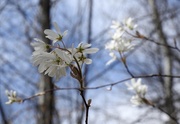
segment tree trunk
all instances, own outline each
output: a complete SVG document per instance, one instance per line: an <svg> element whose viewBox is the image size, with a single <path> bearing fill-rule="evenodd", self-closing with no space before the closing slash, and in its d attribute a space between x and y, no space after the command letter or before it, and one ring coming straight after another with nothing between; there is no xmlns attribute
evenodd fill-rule
<svg viewBox="0 0 180 124"><path fill-rule="evenodd" d="M54 93L52 92L49 93L43 96L39 97L39 101L38 112L39 110L38 124L53 124L53 115L55 103L54 102ZM51 1L49 0L40 0L40 12L38 18L39 16L39 23L41 26L41 32L40 30L41 39L45 42L49 44L51 42L46 38L44 36L44 30L46 29L50 29L50 25L51 21L50 17ZM52 80L52 78L46 75L41 75L41 79L39 87L39 90L42 91L50 89L53 89L54 87Z"/></svg>
<svg viewBox="0 0 180 124"><path fill-rule="evenodd" d="M165 111L170 114L174 117L176 118L176 114L174 113L175 109L175 107L173 101L173 94L172 90L173 84L173 79L168 77L166 78L164 78L163 82L162 82L164 86L165 103L164 106ZM162 21L160 19L160 15L158 10L157 1L155 0L149 0L150 5L152 9L153 15L153 23L157 32L158 38L159 38L158 41L168 46L167 38L166 38L164 33L163 30ZM163 58L162 61L162 70L164 74L168 75L172 75L172 66L173 66L171 54L171 50L167 47L161 47L161 54ZM170 120L167 124L172 124L175 122Z"/></svg>

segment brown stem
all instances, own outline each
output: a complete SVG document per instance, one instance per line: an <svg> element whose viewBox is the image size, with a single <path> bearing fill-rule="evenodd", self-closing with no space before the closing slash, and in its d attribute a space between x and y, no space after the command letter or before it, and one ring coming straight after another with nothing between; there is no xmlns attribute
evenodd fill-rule
<svg viewBox="0 0 180 124"><path fill-rule="evenodd" d="M81 90L80 93L81 96L85 105L86 109L86 113L85 124L88 124L88 120L89 110L90 105L87 104L84 94L83 90Z"/></svg>
<svg viewBox="0 0 180 124"><path fill-rule="evenodd" d="M126 59L123 54L122 52L119 52L121 59L128 73L130 74L133 79L134 77L134 76L129 69L126 63Z"/></svg>

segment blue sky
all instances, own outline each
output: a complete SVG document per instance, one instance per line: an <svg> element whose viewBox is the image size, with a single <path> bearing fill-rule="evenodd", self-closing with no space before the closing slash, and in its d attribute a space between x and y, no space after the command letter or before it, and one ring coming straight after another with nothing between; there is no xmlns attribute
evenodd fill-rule
<svg viewBox="0 0 180 124"><path fill-rule="evenodd" d="M30 35L31 41L34 37L38 37L37 33L32 30L39 29L36 18L38 11L38 4L37 0L25 2L22 0L17 3L26 11L25 13L27 21L24 21L21 15L13 5L7 5L0 15L0 56L4 59L0 59L1 71L0 89L1 97L1 101L5 109L5 112L11 117L15 116L16 112L32 106L36 102L37 98L30 102L26 102L23 104L15 104L11 106L8 106L4 104L6 100L4 93L4 89L12 89L17 91L20 96L25 97L35 94L38 91L36 86L38 86L39 78L36 67L34 67L30 61L31 57L31 49L29 46L30 41L25 35L27 31ZM106 0L94 1L93 18L93 28L92 39L96 38L91 45L100 48L100 50L97 54L93 55L93 63L90 68L91 69L87 79L93 79L91 78L108 67L104 65L110 58L108 54L108 51L104 50L104 44L110 40L112 32L109 28L112 20L117 20L122 21L130 16L136 19L139 26L138 29L144 33L149 35L151 25L149 19L139 19L139 18L149 14L146 10L146 7L141 6L138 1L126 0L112 0L108 2ZM105 88L94 90L89 90L87 97L92 99L92 106L90 109L90 122L95 123L118 124L120 119L127 123L138 118L148 110L152 108L140 107L142 108L133 107L129 101L132 93L127 90L125 85L122 83L113 87L111 92ZM78 4L77 0L62 0L53 6L51 14L52 20L57 22L62 30L69 30L67 37L65 39L65 43L70 47L72 42L76 45L82 41L86 41L87 37L87 11L88 6L87 1L81 1L81 4ZM122 63L117 61L109 72L104 72L102 76L91 82L90 87L98 86L109 83L112 83L129 77ZM139 49L131 53L127 59L127 63L132 71L137 74L142 74L135 68L144 63L148 65L147 61L153 63L151 57L147 56L141 51L150 47L146 44L145 47ZM61 102L61 98L57 97L58 109L63 110L66 106L68 112L73 111L75 116L76 111L69 109L68 106L74 103L68 103L68 101L63 99L63 100L67 105ZM31 110L32 116L28 117L27 113L23 112L17 119L14 119L13 124L24 123L23 117L27 117L30 120L32 119L35 111ZM148 123L159 122L155 120L159 117L163 120L167 120L167 116L162 115L153 110L152 109L153 115L148 115L149 118L154 118ZM56 84L63 87L72 87L74 82L67 82L67 78L64 77ZM79 97L79 94L75 91L59 91L56 96L66 95L69 93L75 95L73 98ZM80 19L77 15L83 13L83 20L82 25L76 27ZM150 71L152 73L156 73L156 68L154 65ZM102 35L99 33L105 30L108 30ZM143 66L141 72L147 72ZM77 7L82 6L81 10ZM30 121L27 124L34 123ZM141 43L141 41L137 41L137 43ZM178 1L173 0L173 3ZM3 0L0 4L3 5ZM13 68L8 65L13 65ZM143 120L148 120L148 117ZM67 122L66 118L64 123ZM9 113L10 110L13 113ZM126 119L130 116L130 119ZM108 120L107 117L111 117Z"/></svg>

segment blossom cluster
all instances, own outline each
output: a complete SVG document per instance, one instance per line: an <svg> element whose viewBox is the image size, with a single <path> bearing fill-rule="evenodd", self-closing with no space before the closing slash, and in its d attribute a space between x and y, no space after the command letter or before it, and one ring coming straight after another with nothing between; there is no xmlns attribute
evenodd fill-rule
<svg viewBox="0 0 180 124"><path fill-rule="evenodd" d="M105 45L105 49L107 49L111 52L109 54L112 58L111 60L107 62L107 65L111 64L114 61L118 58L116 54L116 52L119 52L121 55L121 57L124 57L123 53L129 51L133 49L135 45L133 44L132 43L132 39L125 37L125 35L130 29L130 31L134 30L137 26L137 25L133 23L133 19L131 18L129 18L123 23L122 24L116 21L112 21L112 23L111 28L115 30L115 31L112 37L112 40L106 43Z"/></svg>
<svg viewBox="0 0 180 124"><path fill-rule="evenodd" d="M78 66L82 67L83 64L91 64L92 62L93 61L85 56L88 54L92 54L97 52L98 50L98 48L90 48L91 46L91 44L83 43L81 42L75 49L74 47L70 48L66 48L66 47L63 41L63 37L67 34L67 30L63 33L61 33L60 29L57 24L57 23L52 24L54 25L56 32L47 28L44 32L46 34L46 38L50 39L52 41L52 45L48 44L41 40L36 38L35 39L36 42L32 42L31 45L32 46L33 46L35 51L33 52L32 57L32 61L36 67L37 65L38 67L38 71L41 73L47 74L48 76L57 78L55 79L57 80L61 78L61 77L66 75L66 67L74 67ZM61 42L63 47L62 47L56 43Z"/></svg>
<svg viewBox="0 0 180 124"><path fill-rule="evenodd" d="M23 101L19 98L17 98L17 94L16 91L11 91L13 90L10 91L6 90L5 92L8 98L8 102L7 100L6 104L11 104L15 102L19 102L19 103Z"/></svg>
<svg viewBox="0 0 180 124"><path fill-rule="evenodd" d="M146 102L145 99L146 101L145 95L147 91L148 87L145 85L141 84L141 79L138 79L136 82L135 79L131 79L131 84L127 83L126 84L128 88L128 90L132 90L135 91L135 95L132 96L131 101L133 104L138 105L142 104Z"/></svg>

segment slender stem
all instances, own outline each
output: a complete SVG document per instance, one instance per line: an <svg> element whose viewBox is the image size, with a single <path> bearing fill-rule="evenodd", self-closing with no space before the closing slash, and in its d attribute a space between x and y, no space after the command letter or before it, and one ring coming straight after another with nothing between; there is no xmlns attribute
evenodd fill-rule
<svg viewBox="0 0 180 124"><path fill-rule="evenodd" d="M81 89L80 94L81 96L85 105L86 109L86 113L85 124L88 124L88 120L89 110L90 105L87 104L84 94L84 91L82 90Z"/></svg>
<svg viewBox="0 0 180 124"><path fill-rule="evenodd" d="M81 68L78 62L78 61L74 55L73 57L78 67L78 69L80 73L79 72L81 80L80 82L79 80L80 86L80 88L83 89L84 87L83 82L83 78Z"/></svg>
<svg viewBox="0 0 180 124"><path fill-rule="evenodd" d="M126 60L122 52L119 52L121 59L127 71L131 76L133 79L134 77L134 76L130 71L126 63Z"/></svg>
<svg viewBox="0 0 180 124"><path fill-rule="evenodd" d="M62 39L61 43L62 42L64 48L66 49L66 47Z"/></svg>
<svg viewBox="0 0 180 124"><path fill-rule="evenodd" d="M22 99L22 103L23 102L27 100L29 100L36 97L44 95L48 93L60 90L81 90L78 88L56 88L52 89L46 90L42 92L41 92L27 98Z"/></svg>
<svg viewBox="0 0 180 124"><path fill-rule="evenodd" d="M135 38L139 38L142 39L147 40L161 46L168 47L172 49L174 49L178 51L179 53L180 51L180 50L176 45L175 43L175 46L168 45L160 43L154 40L142 35L142 37L137 36L139 35L134 35L130 33L127 31L125 31L126 33Z"/></svg>
<svg viewBox="0 0 180 124"><path fill-rule="evenodd" d="M84 104L86 108L86 113L85 124L88 124L88 120L89 110L90 105L87 104L84 94L84 90L83 92L84 88L84 82L82 74L81 68L75 56L74 58L76 63L78 67L78 69L80 73L79 72L81 79L79 82L80 84L80 94L83 100Z"/></svg>
<svg viewBox="0 0 180 124"><path fill-rule="evenodd" d="M112 83L110 83L106 84L93 87L86 87L83 89L88 90L89 90L92 89L90 90L94 89L98 89L103 88L109 86L113 86L124 82L127 81L131 80L132 78L132 77L128 78ZM148 74L150 75L146 75L134 76L133 78L146 78L159 77L169 77L176 78L180 78L180 75L169 75L155 74Z"/></svg>
<svg viewBox="0 0 180 124"><path fill-rule="evenodd" d="M124 65L127 71L131 76L133 79L134 77L134 76L130 71L126 63L124 63Z"/></svg>

